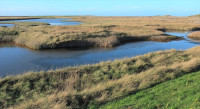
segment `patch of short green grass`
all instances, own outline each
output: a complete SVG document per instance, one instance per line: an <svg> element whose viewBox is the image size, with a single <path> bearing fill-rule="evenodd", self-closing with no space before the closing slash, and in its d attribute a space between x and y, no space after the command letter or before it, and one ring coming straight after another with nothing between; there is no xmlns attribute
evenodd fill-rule
<svg viewBox="0 0 200 109"><path fill-rule="evenodd" d="M120 109L124 108L151 109L199 109L200 107L200 72L196 72L194 73L188 74L176 79L157 85L156 86L139 92L135 94L131 95L119 100L114 100L114 101L100 107L102 109Z"/></svg>

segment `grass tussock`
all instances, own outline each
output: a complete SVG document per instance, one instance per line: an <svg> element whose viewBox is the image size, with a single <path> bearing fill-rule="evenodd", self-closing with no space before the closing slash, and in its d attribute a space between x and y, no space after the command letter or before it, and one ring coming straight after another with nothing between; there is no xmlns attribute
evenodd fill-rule
<svg viewBox="0 0 200 109"><path fill-rule="evenodd" d="M22 45L34 49L58 48L79 47L111 47L119 45L125 42L136 41L169 41L174 40L180 37L166 35L162 32L167 31L193 31L200 30L199 17L181 17L165 16L143 17L106 17L84 16L78 16L76 17L71 17L75 21L85 22L80 25L72 26L51 26L45 23L29 23L25 22L21 23L19 22L15 23L17 27L11 27L16 29L18 33L15 37L17 38L8 38L0 40L1 42L13 40L17 45ZM4 27L0 27L0 31L8 31ZM69 17L54 17L57 18L70 18ZM48 17L40 17L43 18L51 18L47 16ZM1 37L6 37L5 35Z"/></svg>
<svg viewBox="0 0 200 109"><path fill-rule="evenodd" d="M0 28L0 43L5 42L13 42L15 39L16 38L18 37L19 32L20 31L15 28Z"/></svg>
<svg viewBox="0 0 200 109"><path fill-rule="evenodd" d="M149 88L157 84L182 76L182 75L200 70L200 47L196 47L185 51L168 50L166 51L161 51L150 53L140 56L119 60L104 62L98 64L64 68L65 69L58 69L54 71L49 71L45 72L43 71L35 73L31 72L26 74L15 76L10 76L0 79L0 103L1 108L8 108L8 107L16 109L27 108L89 108L87 107L95 108L110 101L121 98L130 94L133 94L141 90Z"/></svg>
<svg viewBox="0 0 200 109"><path fill-rule="evenodd" d="M187 36L190 38L191 38L195 39L200 40L200 31L195 31L197 32L193 32L189 35Z"/></svg>

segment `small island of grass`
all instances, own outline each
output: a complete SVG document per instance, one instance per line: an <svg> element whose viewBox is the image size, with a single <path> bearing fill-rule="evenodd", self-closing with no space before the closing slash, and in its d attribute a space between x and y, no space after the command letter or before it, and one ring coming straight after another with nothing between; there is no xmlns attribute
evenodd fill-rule
<svg viewBox="0 0 200 109"><path fill-rule="evenodd" d="M197 32L193 32L189 35L187 36L190 38L191 38L195 39L200 40L200 31L195 31Z"/></svg>

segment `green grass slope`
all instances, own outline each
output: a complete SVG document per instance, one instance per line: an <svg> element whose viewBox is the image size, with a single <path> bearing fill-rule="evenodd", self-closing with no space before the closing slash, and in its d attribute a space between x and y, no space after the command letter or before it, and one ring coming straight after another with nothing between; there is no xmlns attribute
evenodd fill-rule
<svg viewBox="0 0 200 109"><path fill-rule="evenodd" d="M116 109L114 108L120 109L124 108L151 109L156 109L154 108L161 109L200 109L200 72L196 72L194 73L188 74L176 79L157 85L156 86L139 92L135 94L131 95L119 100L116 100L105 105L100 108L102 109Z"/></svg>
<svg viewBox="0 0 200 109"><path fill-rule="evenodd" d="M174 50L160 51L150 53L140 56L118 60L98 63L98 64L64 68L50 71L32 72L21 75L14 76L10 76L0 79L0 108L23 109L61 109L65 108L74 109L87 108L93 106L100 106L104 104L114 100L123 98L131 94L136 93L159 84L182 76L189 73L200 71L200 46L184 51L178 51Z"/></svg>

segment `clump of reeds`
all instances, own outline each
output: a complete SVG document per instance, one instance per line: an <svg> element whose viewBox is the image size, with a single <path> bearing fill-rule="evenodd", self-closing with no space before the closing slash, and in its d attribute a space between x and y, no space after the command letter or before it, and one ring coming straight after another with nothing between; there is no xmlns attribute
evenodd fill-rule
<svg viewBox="0 0 200 109"><path fill-rule="evenodd" d="M197 39L200 39L200 31L195 31L197 32L193 32L187 36L190 38Z"/></svg>

